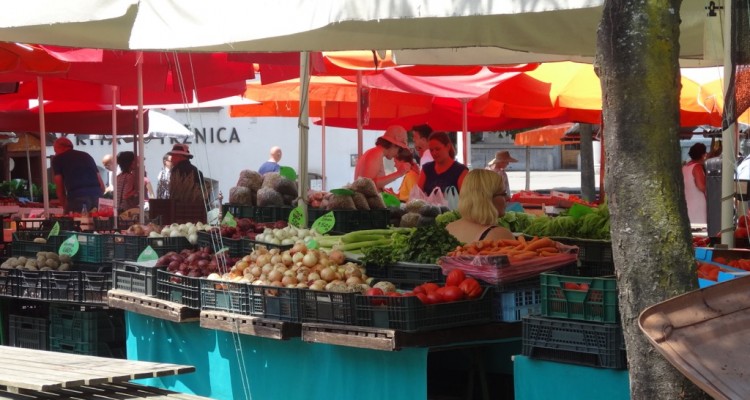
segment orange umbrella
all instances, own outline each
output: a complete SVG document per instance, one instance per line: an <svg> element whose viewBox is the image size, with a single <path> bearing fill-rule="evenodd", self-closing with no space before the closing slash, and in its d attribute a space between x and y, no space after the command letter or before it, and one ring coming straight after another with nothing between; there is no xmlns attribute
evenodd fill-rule
<svg viewBox="0 0 750 400"><path fill-rule="evenodd" d="M514 144L518 146L547 146L577 143L577 140L563 140L566 132L575 124L573 122L546 126L518 133L515 137Z"/></svg>
<svg viewBox="0 0 750 400"><path fill-rule="evenodd" d="M549 113L566 113L570 120L595 124L600 122L600 115L602 104L601 85L592 65L572 62L543 63L532 71L525 72L494 87L486 97L476 102L475 107L481 109L493 109L502 108L507 115L517 118L538 116L540 112ZM702 84L683 76L681 80L682 88L680 96L680 117L682 126L693 126L705 124L721 126L721 104L722 94L721 85L717 83Z"/></svg>

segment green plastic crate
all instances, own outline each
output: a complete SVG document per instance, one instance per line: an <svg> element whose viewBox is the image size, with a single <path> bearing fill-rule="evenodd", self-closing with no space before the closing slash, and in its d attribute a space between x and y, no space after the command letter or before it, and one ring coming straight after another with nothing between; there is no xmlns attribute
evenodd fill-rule
<svg viewBox="0 0 750 400"><path fill-rule="evenodd" d="M113 236L109 234L87 233L77 232L64 232L64 236L76 235L79 243L79 249L73 258L74 262L99 263L112 260L114 255L114 251Z"/></svg>
<svg viewBox="0 0 750 400"><path fill-rule="evenodd" d="M540 274L542 297L542 316L606 323L618 323L618 302L617 284L615 276L605 277L590 277L562 275L552 272Z"/></svg>

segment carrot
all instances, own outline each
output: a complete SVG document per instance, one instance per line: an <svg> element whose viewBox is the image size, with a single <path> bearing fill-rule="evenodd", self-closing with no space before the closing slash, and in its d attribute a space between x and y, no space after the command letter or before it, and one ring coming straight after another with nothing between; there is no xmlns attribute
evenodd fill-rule
<svg viewBox="0 0 750 400"><path fill-rule="evenodd" d="M541 239L534 241L531 243L527 245L526 249L535 251L542 248L547 247L555 247L555 242L548 238L541 238Z"/></svg>
<svg viewBox="0 0 750 400"><path fill-rule="evenodd" d="M526 239L523 235L521 235L516 238L518 238L517 241L521 244L526 244L527 240Z"/></svg>
<svg viewBox="0 0 750 400"><path fill-rule="evenodd" d="M560 254L559 252L555 252L541 251L539 254L544 257L553 256Z"/></svg>
<svg viewBox="0 0 750 400"><path fill-rule="evenodd" d="M559 250L555 247L545 247L535 250L539 253L544 252L555 253L559 253Z"/></svg>

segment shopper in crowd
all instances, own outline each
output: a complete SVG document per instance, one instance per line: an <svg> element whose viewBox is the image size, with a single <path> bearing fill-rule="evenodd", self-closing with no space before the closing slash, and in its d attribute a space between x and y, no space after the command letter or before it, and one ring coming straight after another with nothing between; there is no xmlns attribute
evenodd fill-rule
<svg viewBox="0 0 750 400"><path fill-rule="evenodd" d="M500 175L488 170L476 169L471 171L466 175L462 189L459 195L458 210L461 216L459 220L449 223L446 227L449 233L461 242L468 243L485 239L495 240L502 239L514 239L513 234L507 229L498 225L497 220L505 214L505 186Z"/></svg>
<svg viewBox="0 0 750 400"><path fill-rule="evenodd" d="M685 195L688 211L689 220L691 224L707 224L706 180L706 175L704 167L705 158L707 151L706 146L702 143L695 143L689 150L688 154L690 159L682 168Z"/></svg>
<svg viewBox="0 0 750 400"><path fill-rule="evenodd" d="M115 181L115 176L120 172L118 167L112 155L110 154L105 154L102 159L102 165L107 172L106 178L104 182L105 185L104 196L111 198L113 190L113 186Z"/></svg>
<svg viewBox="0 0 750 400"><path fill-rule="evenodd" d="M133 151L124 151L117 154L117 163L121 171L117 176L116 180L117 188L117 202L118 212L122 212L130 209L139 207L139 187L137 184L138 162Z"/></svg>
<svg viewBox="0 0 750 400"><path fill-rule="evenodd" d="M422 169L418 182L419 186L428 196L436 186L443 192L451 186L455 187L460 193L463 181L468 172L468 168L464 165L455 160L456 150L451 140L446 132L433 132L429 138L429 149L434 161L426 163Z"/></svg>
<svg viewBox="0 0 750 400"><path fill-rule="evenodd" d="M203 199L204 189L202 186L204 181L202 173L193 165L189 161L194 157L189 151L189 146L186 144L175 144L172 150L168 153L171 157L173 167L170 172L170 185L169 189L170 199L189 202L196 202Z"/></svg>
<svg viewBox="0 0 750 400"><path fill-rule="evenodd" d="M265 162L261 165L258 171L261 175L271 172L280 172L280 167L279 162L282 156L282 152L281 147L275 146L270 149L270 158Z"/></svg>
<svg viewBox="0 0 750 400"><path fill-rule="evenodd" d="M81 212L84 207L89 210L98 206L98 200L104 191L104 184L94 159L87 153L73 149L73 143L68 139L63 137L56 140L53 145L55 155L52 159L51 164L54 175L57 196L65 212Z"/></svg>
<svg viewBox="0 0 750 400"><path fill-rule="evenodd" d="M408 169L404 176L398 191L396 194L400 201L405 202L409 202L410 193L412 189L416 184L419 178L420 169L418 165L414 160L412 152L409 149L399 148L398 153L394 160L397 169L400 170Z"/></svg>
<svg viewBox="0 0 750 400"><path fill-rule="evenodd" d="M163 157L163 166L161 170L157 176L157 181L156 198L161 199L169 199L169 191L170 171L172 166L171 155L167 152Z"/></svg>
<svg viewBox="0 0 750 400"><path fill-rule="evenodd" d="M421 168L428 162L434 161L429 150L429 137L433 130L428 124L424 124L422 125L416 125L412 127L413 140L416 152L419 158L419 164Z"/></svg>
<svg viewBox="0 0 750 400"><path fill-rule="evenodd" d="M487 169L494 171L502 177L505 185L506 201L509 201L511 197L508 176L506 172L506 167L511 163L517 162L518 160L510 156L509 151L504 150L502 151L498 151L495 156L488 164Z"/></svg>
<svg viewBox="0 0 750 400"><path fill-rule="evenodd" d="M354 180L363 177L372 179L379 190L383 190L385 186L394 181L408 172L410 167L402 163L401 168L390 174L385 173L384 159L393 160L401 149L409 150L407 143L407 131L401 126L394 125L387 128L384 134L377 139L374 147L368 150L359 157L355 169Z"/></svg>

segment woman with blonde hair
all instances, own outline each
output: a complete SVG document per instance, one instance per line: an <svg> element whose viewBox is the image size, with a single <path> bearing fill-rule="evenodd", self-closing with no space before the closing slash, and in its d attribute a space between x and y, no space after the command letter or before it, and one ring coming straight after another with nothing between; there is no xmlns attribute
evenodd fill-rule
<svg viewBox="0 0 750 400"><path fill-rule="evenodd" d="M479 169L469 171L463 182L463 187L459 195L458 210L461 216L459 220L449 223L445 228L458 240L464 243L468 243L485 239L495 240L502 239L514 239L513 234L506 228L497 225L497 219L504 215L505 203L504 183L501 176L492 171Z"/></svg>

